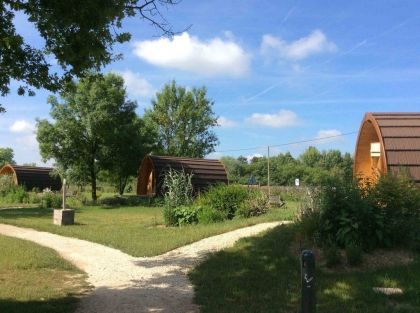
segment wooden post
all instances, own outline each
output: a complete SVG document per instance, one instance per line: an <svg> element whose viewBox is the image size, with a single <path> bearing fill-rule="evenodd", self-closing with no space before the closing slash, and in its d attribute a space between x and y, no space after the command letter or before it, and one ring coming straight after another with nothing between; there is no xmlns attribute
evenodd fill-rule
<svg viewBox="0 0 420 313"><path fill-rule="evenodd" d="M66 179L63 179L63 186L62 190L63 188L62 203L62 209L65 210L66 208L66 193L67 195L66 188Z"/></svg>
<svg viewBox="0 0 420 313"><path fill-rule="evenodd" d="M271 147L267 146L267 153L268 159L267 157L268 169L268 196L270 197L271 193L270 195L270 148Z"/></svg>

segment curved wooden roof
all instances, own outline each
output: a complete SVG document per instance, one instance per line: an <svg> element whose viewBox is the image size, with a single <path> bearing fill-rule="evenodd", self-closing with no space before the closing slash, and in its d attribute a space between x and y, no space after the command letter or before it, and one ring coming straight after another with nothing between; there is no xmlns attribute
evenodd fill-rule
<svg viewBox="0 0 420 313"><path fill-rule="evenodd" d="M16 184L24 186L27 190L31 190L34 188L38 188L41 190L48 188L52 190L60 190L62 186L61 180L59 177L55 177L51 176L52 171L53 173L53 168L41 167L23 166L17 165L7 164L0 169L0 175L8 174L13 176L13 179Z"/></svg>
<svg viewBox="0 0 420 313"><path fill-rule="evenodd" d="M366 123L371 123L377 134L381 147L381 153L385 167L385 171L397 172L402 168L406 168L408 172L416 182L420 182L420 113L402 113L366 113L361 126L358 139L357 147L364 136L363 131L365 127ZM358 149L356 147L355 162L355 173L357 173L357 168Z"/></svg>
<svg viewBox="0 0 420 313"><path fill-rule="evenodd" d="M143 160L139 171L138 186L138 193L143 195L145 188L144 184L147 184L148 173L144 171L144 167L151 165L153 172L154 181L153 183L155 192L159 193L159 189L161 186L165 173L169 169L180 170L184 170L185 172L193 174L192 179L192 183L195 190L197 191L212 185L219 183L228 183L227 174L224 165L218 160L206 159L190 158L165 156L148 155Z"/></svg>

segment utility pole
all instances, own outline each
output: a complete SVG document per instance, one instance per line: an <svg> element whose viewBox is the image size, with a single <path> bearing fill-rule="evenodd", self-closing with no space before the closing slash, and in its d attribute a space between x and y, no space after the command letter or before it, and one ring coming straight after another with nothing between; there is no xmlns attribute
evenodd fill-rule
<svg viewBox="0 0 420 313"><path fill-rule="evenodd" d="M270 146L267 146L267 154L268 158L267 156L268 172L268 185L267 183L268 187L268 196L270 197L271 193L270 195Z"/></svg>

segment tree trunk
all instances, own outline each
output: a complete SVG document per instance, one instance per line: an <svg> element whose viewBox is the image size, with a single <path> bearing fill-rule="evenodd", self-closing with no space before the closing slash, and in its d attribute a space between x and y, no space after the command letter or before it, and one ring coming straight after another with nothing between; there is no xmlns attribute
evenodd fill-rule
<svg viewBox="0 0 420 313"><path fill-rule="evenodd" d="M125 188L127 184L128 179L127 177L125 178L120 178L119 181L119 195L122 196L124 192Z"/></svg>
<svg viewBox="0 0 420 313"><path fill-rule="evenodd" d="M91 184L92 188L91 194L93 202L96 203L97 199L96 188L96 176L94 160L91 163Z"/></svg>

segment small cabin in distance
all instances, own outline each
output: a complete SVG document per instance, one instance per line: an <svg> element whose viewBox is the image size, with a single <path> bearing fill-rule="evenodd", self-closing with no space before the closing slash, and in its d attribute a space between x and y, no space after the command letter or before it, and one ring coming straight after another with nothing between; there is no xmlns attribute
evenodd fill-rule
<svg viewBox="0 0 420 313"><path fill-rule="evenodd" d="M23 186L26 190L30 191L35 188L39 189L41 191L47 188L54 191L58 191L61 189L62 185L60 177L52 175L53 173L53 168L43 167L23 166L11 164L5 164L0 170L0 176L6 175L10 175L15 185Z"/></svg>
<svg viewBox="0 0 420 313"><path fill-rule="evenodd" d="M162 189L165 173L170 169L181 171L183 170L187 173L192 174L192 183L194 192L199 192L213 185L220 183L228 183L227 174L224 166L219 160L215 160L194 158L187 158L167 156L163 156L147 155L143 160L139 169L137 185L137 195L146 196L154 196L162 193Z"/></svg>
<svg viewBox="0 0 420 313"><path fill-rule="evenodd" d="M390 172L395 174L403 171L409 175L415 182L420 183L420 113L366 113L360 127L356 147L353 174L362 179L367 179L374 182L378 176Z"/></svg>

